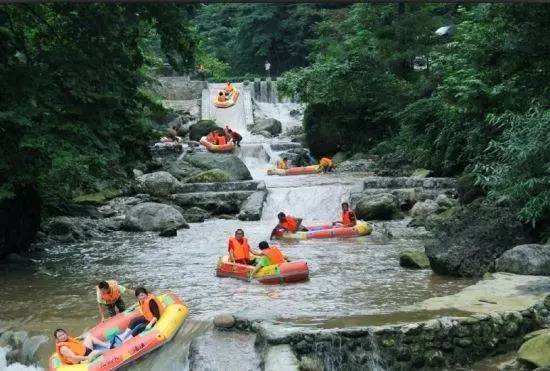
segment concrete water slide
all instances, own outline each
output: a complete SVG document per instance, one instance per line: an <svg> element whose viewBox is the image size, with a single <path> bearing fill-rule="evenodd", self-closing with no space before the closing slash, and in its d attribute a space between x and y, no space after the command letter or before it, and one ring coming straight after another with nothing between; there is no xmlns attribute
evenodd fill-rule
<svg viewBox="0 0 550 371"><path fill-rule="evenodd" d="M227 125L234 128L241 133L248 133L247 126L253 124L252 100L249 86L245 86L241 83L233 84L240 94L236 104L228 108L218 108L213 105L213 101L218 92L224 88L225 84L219 84L209 83L207 88L202 90L201 117L204 120L212 120L218 123L220 126Z"/></svg>

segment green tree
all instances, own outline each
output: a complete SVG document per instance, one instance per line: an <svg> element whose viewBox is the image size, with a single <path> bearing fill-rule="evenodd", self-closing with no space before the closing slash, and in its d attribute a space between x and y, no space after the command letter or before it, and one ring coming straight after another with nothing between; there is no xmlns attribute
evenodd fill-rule
<svg viewBox="0 0 550 371"><path fill-rule="evenodd" d="M189 31L187 21L191 15L189 7L180 5L163 5L63 4L9 5L0 7L0 165L0 196L11 197L16 187L27 184L36 184L49 207L80 192L96 190L124 178L132 165L147 158L147 144L152 134L150 123L151 113L161 108L152 99L146 88L149 78L146 66L152 61L153 38L159 38L159 44L177 70L193 64L193 40Z"/></svg>

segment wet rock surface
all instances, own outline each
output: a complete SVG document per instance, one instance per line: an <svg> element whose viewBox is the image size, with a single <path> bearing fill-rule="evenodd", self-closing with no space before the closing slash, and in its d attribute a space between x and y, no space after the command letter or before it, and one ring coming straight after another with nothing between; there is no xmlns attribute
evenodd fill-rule
<svg viewBox="0 0 550 371"><path fill-rule="evenodd" d="M492 207L480 205L471 205L457 211L455 215L444 221L433 228L434 238L426 243L426 252L433 270L437 273L442 274L462 276L481 276L486 272L494 270L495 262L504 252L520 244L530 242L532 238L510 210L503 208Z"/></svg>
<svg viewBox="0 0 550 371"><path fill-rule="evenodd" d="M247 198L241 206L240 211L238 215L239 220L251 221L255 221L260 220L262 213L264 203L267 197L267 193L264 191L256 191L251 195Z"/></svg>
<svg viewBox="0 0 550 371"><path fill-rule="evenodd" d="M352 195L351 200L352 206L356 213L358 219L371 220L389 220L395 218L399 215L399 207L397 197L388 193L381 193L372 195L356 194Z"/></svg>
<svg viewBox="0 0 550 371"><path fill-rule="evenodd" d="M550 245L527 244L523 245L517 246L505 252L501 257L496 260L496 265L495 270L498 271L520 274L535 275L541 275L550 276Z"/></svg>

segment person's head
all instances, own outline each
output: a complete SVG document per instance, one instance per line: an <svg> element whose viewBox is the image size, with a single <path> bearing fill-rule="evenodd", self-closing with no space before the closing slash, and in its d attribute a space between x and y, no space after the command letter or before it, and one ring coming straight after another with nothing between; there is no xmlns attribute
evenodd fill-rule
<svg viewBox="0 0 550 371"><path fill-rule="evenodd" d="M241 229L237 229L235 232L235 238L240 241L244 238L244 231Z"/></svg>
<svg viewBox="0 0 550 371"><path fill-rule="evenodd" d="M288 157L283 157L283 161L286 162L288 162Z"/></svg>
<svg viewBox="0 0 550 371"><path fill-rule="evenodd" d="M220 91L219 94L219 96L224 96L224 92L222 91Z"/></svg>
<svg viewBox="0 0 550 371"><path fill-rule="evenodd" d="M277 216L280 222L284 222L286 218L286 215L282 212L280 212Z"/></svg>
<svg viewBox="0 0 550 371"><path fill-rule="evenodd" d="M100 283L99 281L98 287L101 293L102 293L106 294L110 292L110 288L109 284L105 281L101 281Z"/></svg>
<svg viewBox="0 0 550 371"><path fill-rule="evenodd" d="M175 125L171 127L173 128L172 129L177 131L178 127Z"/></svg>
<svg viewBox="0 0 550 371"><path fill-rule="evenodd" d="M64 342L68 340L68 335L66 331L63 329L59 328L54 331L54 337L57 341L62 342Z"/></svg>
<svg viewBox="0 0 550 371"><path fill-rule="evenodd" d="M225 84L229 85L232 83L228 82Z"/></svg>
<svg viewBox="0 0 550 371"><path fill-rule="evenodd" d="M143 287L139 287L135 289L135 294L136 298L140 301L144 301L148 297L148 293L146 289Z"/></svg>
<svg viewBox="0 0 550 371"><path fill-rule="evenodd" d="M264 250L269 248L269 246L268 242L264 241L261 241L258 246L260 250Z"/></svg>
<svg viewBox="0 0 550 371"><path fill-rule="evenodd" d="M345 202L341 204L342 208L343 211L347 211L349 208L349 204L346 202Z"/></svg>

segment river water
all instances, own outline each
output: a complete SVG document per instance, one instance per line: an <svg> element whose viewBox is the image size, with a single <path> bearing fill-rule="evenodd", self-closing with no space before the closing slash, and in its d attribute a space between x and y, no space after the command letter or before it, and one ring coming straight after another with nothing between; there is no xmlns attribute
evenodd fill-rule
<svg viewBox="0 0 550 371"><path fill-rule="evenodd" d="M142 285L157 292L171 290L183 297L190 309L190 317L172 343L130 367L139 370L179 370L188 368L187 351L190 340L197 336L209 336L212 316L222 312L230 312L254 318L279 319L288 322L321 323L339 318L367 318L371 315L382 315L401 320L400 308L431 297L455 293L473 281L439 277L426 270L405 270L398 265L399 252L405 249L421 248L424 230L406 228L407 220L376 223L374 235L358 238L305 241L281 244L284 251L292 260L306 260L310 268L310 282L283 286L268 286L215 276L216 259L226 252L227 238L241 227L254 245L267 238L275 222L277 212L284 211L303 218L305 223L327 222L338 218L340 202L347 199L350 192L360 184L361 174L308 175L289 177L266 177L265 170L278 154L269 145L254 138L253 142L244 144L240 154L255 178L266 180L269 192L261 222L213 219L192 225L189 230L181 230L175 238L161 238L155 233L115 233L107 237L81 243L44 246L44 251L35 257L33 264L0 264L1 281L0 295L6 299L0 309L0 317L4 323L30 332L48 335L59 326L77 334L94 325L97 320L94 286L98 280L114 278L131 288ZM229 345L225 348L212 339L211 351L231 357L233 353ZM40 365L44 368L54 343L49 343L40 350ZM211 366L200 369L224 369L213 360ZM247 369L258 368L252 356ZM392 238L381 232L386 230L392 231ZM126 302L133 302L132 295L126 295Z"/></svg>

